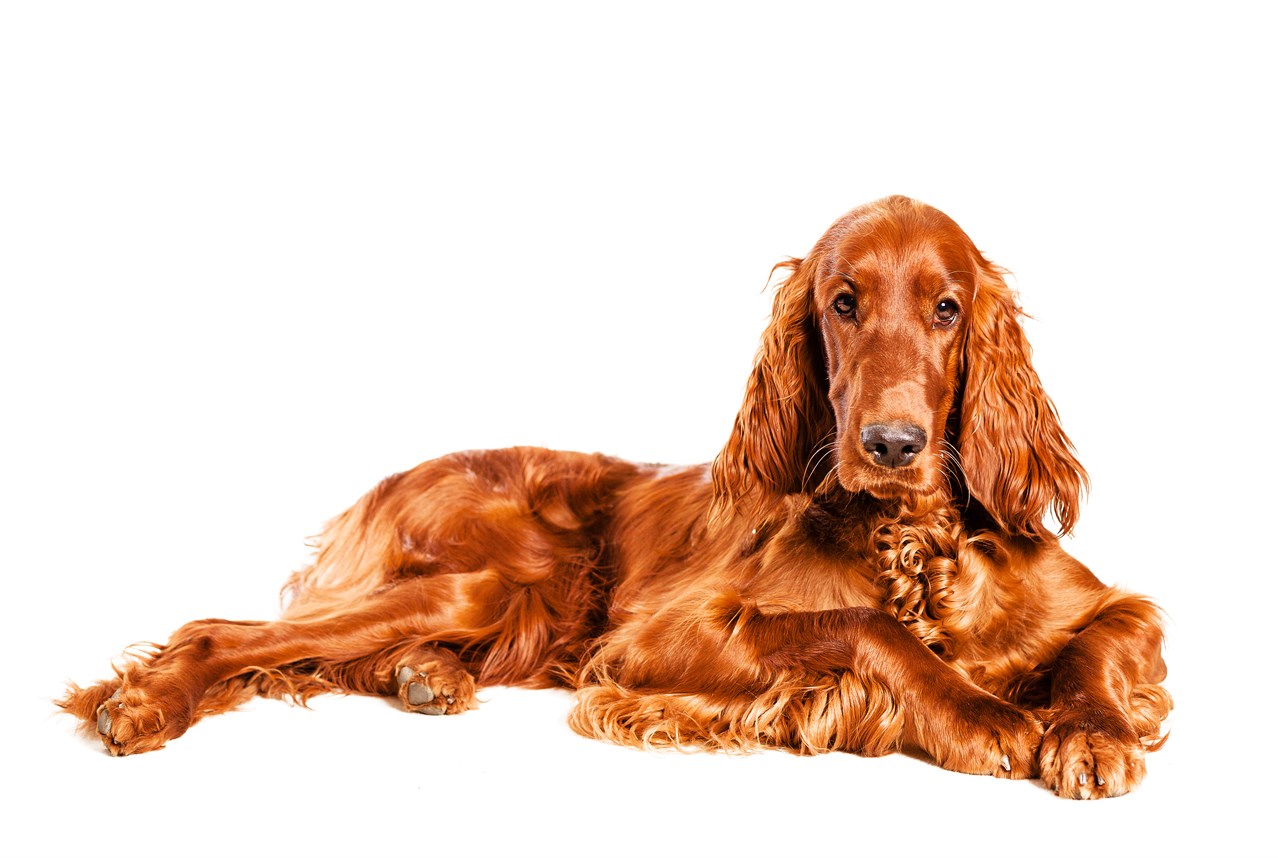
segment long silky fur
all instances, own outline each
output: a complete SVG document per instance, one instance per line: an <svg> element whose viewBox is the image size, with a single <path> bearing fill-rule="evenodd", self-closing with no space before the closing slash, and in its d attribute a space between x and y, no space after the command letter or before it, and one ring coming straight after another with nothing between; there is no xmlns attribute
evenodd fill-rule
<svg viewBox="0 0 1278 858"><path fill-rule="evenodd" d="M286 582L282 616L275 622L192 621L161 645L135 648L106 681L69 688L59 705L117 756L156 750L201 719L260 695L304 703L321 692L398 695L407 709L451 715L476 705L475 685L568 686L578 693L569 723L579 733L627 745L740 752L777 747L804 754L844 751L872 755L917 748L952 770L1008 777L1041 776L1056 793L1078 799L1122 794L1144 777L1144 754L1160 747L1172 697L1163 689L1161 616L1150 600L1106 586L1064 551L1045 518L1069 532L1088 480L1033 367L1015 295L957 225L935 209L895 196L857 209L835 223L806 258L787 260L728 441L710 465L672 468L528 447L451 454L386 479L329 524L315 542L315 561ZM887 481L855 423L897 419L893 407L926 429L931 446L900 482ZM898 314L866 338L834 316L832 296L855 285ZM960 329L932 323L936 281L964 306ZM424 683L449 704L423 709ZM880 410L877 418L858 416L849 401Z"/></svg>

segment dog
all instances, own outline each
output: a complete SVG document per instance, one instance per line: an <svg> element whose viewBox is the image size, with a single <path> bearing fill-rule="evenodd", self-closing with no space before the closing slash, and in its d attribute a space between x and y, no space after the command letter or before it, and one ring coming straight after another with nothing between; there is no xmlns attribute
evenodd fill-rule
<svg viewBox="0 0 1278 858"><path fill-rule="evenodd" d="M326 527L313 564L287 581L288 605L277 622L196 621L116 669L116 677L84 688L72 685L59 703L118 756L156 750L200 720L258 695L298 699L329 691L396 696L408 712L452 716L473 708L481 685L569 686L578 693L570 724L580 733L627 745L747 750L780 746L802 754L920 752L948 770L1010 778L1038 777L1060 796L1084 799L1123 795L1143 780L1145 754L1162 746L1161 725L1170 710L1159 610L1150 600L1103 585L1057 540L1074 526L1087 478L1031 363L1018 305L1003 276L950 218L930 206L897 195L855 209L834 223L805 258L783 261L771 315L728 441L710 464L675 468L530 447L449 455L388 478Z"/></svg>

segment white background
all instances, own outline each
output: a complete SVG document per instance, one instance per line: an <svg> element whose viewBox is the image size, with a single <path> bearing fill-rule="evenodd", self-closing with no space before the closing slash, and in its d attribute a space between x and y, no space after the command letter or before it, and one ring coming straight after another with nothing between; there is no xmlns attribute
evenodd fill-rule
<svg viewBox="0 0 1278 858"><path fill-rule="evenodd" d="M1275 238L1275 11L1272 3L844 4L831 5L553 4L10 4L0 14L0 434L6 673L0 719L5 748L0 849L5 855L693 854L1170 855L1275 853L1275 832ZM1137 794L1097 804L1059 801L1037 784L955 775L905 757L647 754L578 738L565 727L568 693L489 689L481 710L453 719L410 717L378 699L320 698L311 712L266 700L201 724L161 753L113 760L50 708L64 681L105 677L113 653L198 617L271 618L284 576L306 560L305 538L385 475L454 449L528 443L674 462L707 461L726 437L770 302L763 288L773 262L803 253L845 209L893 192L916 196L950 213L993 260L1015 271L1040 372L1095 484L1071 550L1106 580L1155 596L1168 612L1172 737Z"/></svg>

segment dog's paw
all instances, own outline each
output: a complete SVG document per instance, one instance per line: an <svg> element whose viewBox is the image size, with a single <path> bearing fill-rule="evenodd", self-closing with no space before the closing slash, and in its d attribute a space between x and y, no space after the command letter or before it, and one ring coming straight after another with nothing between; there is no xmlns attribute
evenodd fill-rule
<svg viewBox="0 0 1278 858"><path fill-rule="evenodd" d="M96 730L108 751L114 756L124 756L156 750L163 747L167 741L181 735L189 725L189 716L167 712L145 692L137 688L122 686L97 708Z"/></svg>
<svg viewBox="0 0 1278 858"><path fill-rule="evenodd" d="M394 676L398 691L397 695L407 711L432 715L455 714L476 707L474 678L462 668L434 660L430 660L419 664L403 665L397 669Z"/></svg>
<svg viewBox="0 0 1278 858"><path fill-rule="evenodd" d="M1093 799L1122 795L1134 789L1145 776L1144 748L1135 732L1122 716L1116 712L1090 711L1083 712L1066 712L1051 724L1043 740L1039 753L1040 769L1043 782L1060 796L1075 799Z"/></svg>
<svg viewBox="0 0 1278 858"><path fill-rule="evenodd" d="M991 695L972 696L957 705L948 724L935 732L937 738L935 747L929 750L934 759L944 768L965 773L991 775L1002 778L1023 779L1035 776L1038 771L1038 752L1044 728L1037 718L1028 712Z"/></svg>

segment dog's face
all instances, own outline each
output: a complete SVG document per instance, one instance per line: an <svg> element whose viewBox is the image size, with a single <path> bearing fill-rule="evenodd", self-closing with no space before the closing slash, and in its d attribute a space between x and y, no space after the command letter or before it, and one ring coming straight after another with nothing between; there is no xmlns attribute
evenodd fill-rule
<svg viewBox="0 0 1278 858"><path fill-rule="evenodd" d="M963 230L940 211L904 197L890 197L854 210L833 225L805 259L791 259L777 267L791 273L777 288L772 313L730 438L711 469L716 495L737 504L747 499L765 503L777 494L815 491L832 473L842 488L887 500L943 494L959 486L967 509L984 508L990 526L1034 539L1045 534L1044 514L1052 512L1064 533L1072 527L1086 477L1030 362L1030 348L1019 323L1019 308L1000 271L977 250Z"/></svg>
<svg viewBox="0 0 1278 858"><path fill-rule="evenodd" d="M844 488L884 498L933 494L946 486L947 422L956 395L964 340L976 282L970 239L947 217L935 209L907 200L894 199L853 211L833 227L818 247L820 255L814 275L812 313L819 330L828 372L828 396L836 424L837 479Z"/></svg>

